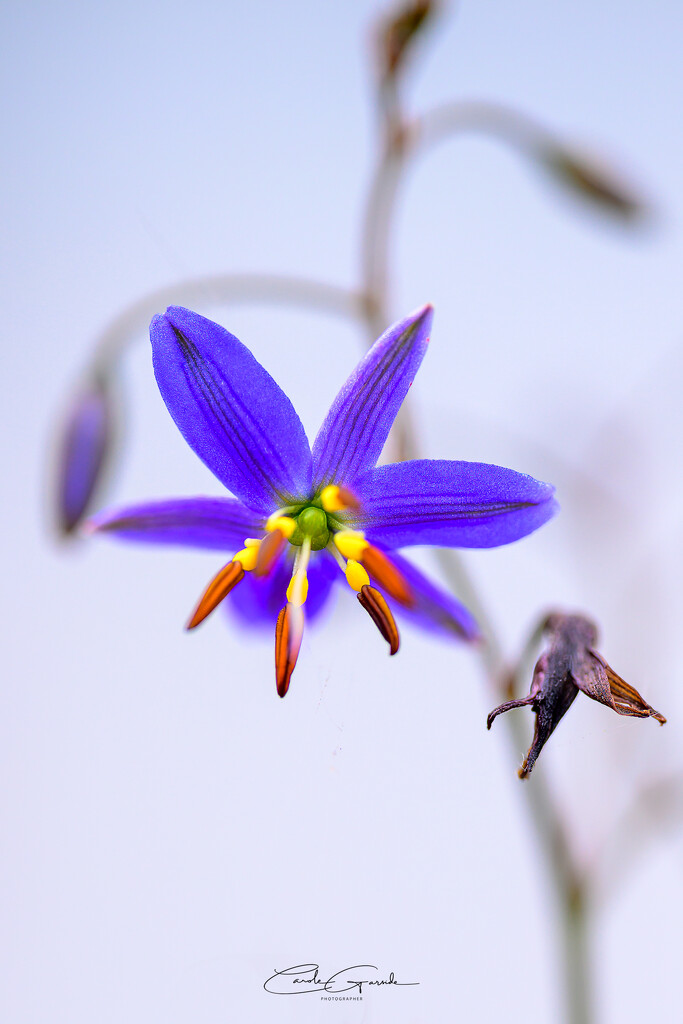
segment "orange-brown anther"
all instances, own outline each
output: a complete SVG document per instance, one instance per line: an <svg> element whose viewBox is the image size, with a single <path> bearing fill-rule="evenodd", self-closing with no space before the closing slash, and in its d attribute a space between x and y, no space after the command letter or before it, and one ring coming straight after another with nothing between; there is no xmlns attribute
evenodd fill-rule
<svg viewBox="0 0 683 1024"><path fill-rule="evenodd" d="M355 511L359 511L361 508L361 503L354 493L344 486L340 486L338 490L339 499L345 509L349 509Z"/></svg>
<svg viewBox="0 0 683 1024"><path fill-rule="evenodd" d="M295 668L302 640L304 619L302 608L288 603L279 613L276 625L275 646L276 680L277 692L280 697L284 697L288 690L292 673Z"/></svg>
<svg viewBox="0 0 683 1024"><path fill-rule="evenodd" d="M186 627L189 631L201 623L242 579L245 574L244 567L237 561L231 561L219 571L206 588L193 614Z"/></svg>
<svg viewBox="0 0 683 1024"><path fill-rule="evenodd" d="M408 583L393 563L378 549L369 544L362 554L361 560L369 575L399 603L410 608L414 603L414 596Z"/></svg>
<svg viewBox="0 0 683 1024"><path fill-rule="evenodd" d="M287 542L285 535L280 529L275 529L267 534L260 544L254 570L254 576L263 576L268 574L280 555Z"/></svg>
<svg viewBox="0 0 683 1024"><path fill-rule="evenodd" d="M390 654L394 655L399 649L400 638L397 626L387 603L383 596L376 589L369 585L365 585L357 595L359 602L368 613L384 638L390 644Z"/></svg>

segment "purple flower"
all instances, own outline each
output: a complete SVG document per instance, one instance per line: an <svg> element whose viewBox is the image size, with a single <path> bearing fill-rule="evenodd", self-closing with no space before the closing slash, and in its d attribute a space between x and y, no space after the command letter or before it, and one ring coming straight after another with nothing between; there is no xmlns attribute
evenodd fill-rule
<svg viewBox="0 0 683 1024"><path fill-rule="evenodd" d="M334 401L311 448L290 400L244 345L222 327L186 309L173 306L152 321L151 336L155 374L164 401L187 442L235 498L185 498L151 502L99 514L89 524L91 530L112 533L127 540L184 545L237 552L210 583L187 626L193 629L239 584L233 600L237 612L258 623L276 623L276 679L279 696L285 695L299 650L304 624L304 606L309 620L324 606L334 582L346 580L395 653L400 643L389 600L420 625L459 639L475 639L477 627L469 611L394 551L412 545L489 547L512 542L544 524L557 510L552 486L507 469L478 463L420 460L374 468L393 422L426 352L433 311L429 305L389 328L356 367Z"/></svg>

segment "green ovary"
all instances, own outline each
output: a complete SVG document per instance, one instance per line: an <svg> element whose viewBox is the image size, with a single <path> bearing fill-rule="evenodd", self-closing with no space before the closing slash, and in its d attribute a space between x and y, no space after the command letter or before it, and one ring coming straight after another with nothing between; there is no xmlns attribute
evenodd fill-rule
<svg viewBox="0 0 683 1024"><path fill-rule="evenodd" d="M320 550L326 547L329 540L330 534L327 515L321 508L313 506L306 506L296 517L297 527L289 539L291 543L297 546L301 546L305 537L310 538L311 550Z"/></svg>

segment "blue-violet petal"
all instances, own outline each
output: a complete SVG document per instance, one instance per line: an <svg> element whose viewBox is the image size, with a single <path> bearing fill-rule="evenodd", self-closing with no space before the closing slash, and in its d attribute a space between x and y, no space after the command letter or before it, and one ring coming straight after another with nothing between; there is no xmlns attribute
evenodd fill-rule
<svg viewBox="0 0 683 1024"><path fill-rule="evenodd" d="M409 607L397 604L389 595L385 595L391 607L400 618L405 617L419 627L447 638L458 640L473 641L479 638L480 632L475 619L466 607L452 595L434 583L411 563L393 550L388 556L409 584L415 603Z"/></svg>
<svg viewBox="0 0 683 1024"><path fill-rule="evenodd" d="M224 485L244 503L261 512L270 513L298 496L310 493L311 455L304 429L289 399L246 347L221 326L183 307L169 307L165 315L155 317L150 327L155 375L160 391L169 411L187 442Z"/></svg>
<svg viewBox="0 0 683 1024"><path fill-rule="evenodd" d="M553 516L558 509L552 486L512 470L488 464L439 460L417 460L379 467L354 482L354 490L362 509L354 518L356 527L364 530L368 538L390 549L418 544L462 547L492 547L512 542L534 531Z"/></svg>
<svg viewBox="0 0 683 1024"><path fill-rule="evenodd" d="M125 540L146 543L176 545L225 551L229 555L242 548L246 537L258 536L263 531L264 519L234 499L196 497L154 501L101 512L87 522L86 529L92 532L108 533Z"/></svg>
<svg viewBox="0 0 683 1024"><path fill-rule="evenodd" d="M425 306L416 313L394 324L378 339L350 376L335 399L313 444L314 484L316 490L329 483L352 485L357 476L375 465L384 445L394 420L426 352L433 315L432 306Z"/></svg>

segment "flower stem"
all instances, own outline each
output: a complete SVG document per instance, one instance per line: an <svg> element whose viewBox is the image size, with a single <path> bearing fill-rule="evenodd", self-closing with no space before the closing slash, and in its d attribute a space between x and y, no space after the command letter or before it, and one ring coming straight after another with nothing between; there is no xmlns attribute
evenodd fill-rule
<svg viewBox="0 0 683 1024"><path fill-rule="evenodd" d="M399 193L410 158L455 131L477 127L496 132L523 147L538 144L542 134L536 125L520 116L516 118L506 109L480 104L451 105L411 125L395 104L391 109L391 117L385 116L383 145L369 191L363 225L361 255L363 309L370 345L391 319L389 314L390 240ZM588 955L587 889L580 878L559 807L542 773L523 783L523 791L555 896L561 923L561 952L565 981L566 1024L590 1024L590 961ZM484 638L478 650L487 680L497 696L508 689L511 679L496 632L462 560L453 550L440 550L437 556L454 593L466 604L479 623ZM399 460L418 456L418 446L405 401L391 434ZM509 714L504 720L516 756L527 746L523 720Z"/></svg>
<svg viewBox="0 0 683 1024"><path fill-rule="evenodd" d="M563 926L565 981L566 1016L567 1024L590 1024L593 1018L591 1006L590 960L589 939L589 917L585 886L580 884L571 892L567 892L567 904L562 918Z"/></svg>
<svg viewBox="0 0 683 1024"><path fill-rule="evenodd" d="M232 273L189 278L149 293L127 307L110 323L97 340L93 359L96 367L108 370L131 340L144 333L152 316L171 304L193 306L204 303L270 303L311 308L355 319L360 318L363 312L363 304L360 296L353 290L312 280L287 275L254 273Z"/></svg>

